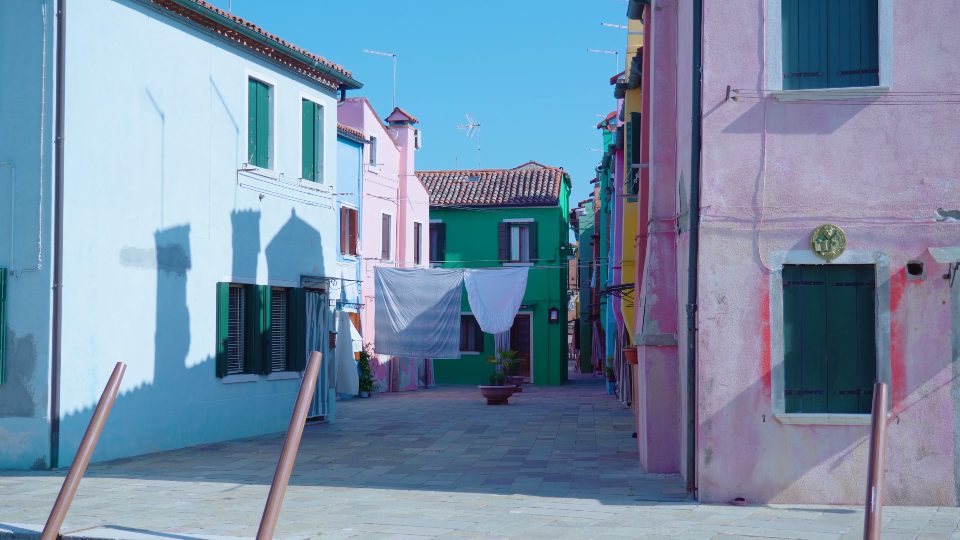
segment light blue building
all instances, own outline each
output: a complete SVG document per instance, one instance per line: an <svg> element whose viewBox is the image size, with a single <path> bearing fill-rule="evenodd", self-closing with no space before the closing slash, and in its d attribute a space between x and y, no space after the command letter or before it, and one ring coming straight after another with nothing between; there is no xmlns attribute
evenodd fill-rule
<svg viewBox="0 0 960 540"><path fill-rule="evenodd" d="M340 302L343 310L349 312L354 325L359 331L360 325L362 262L359 248L362 235L361 221L363 180L362 176L363 158L363 146L369 142L361 132L343 124L338 124L337 139L337 205L339 218L339 241L337 259L338 276L343 278L342 284L345 301Z"/></svg>
<svg viewBox="0 0 960 540"><path fill-rule="evenodd" d="M339 199L336 93L361 87L345 70L202 2L188 0L3 0L0 4L0 283L0 430L0 468L42 468L68 465L115 362L128 363L121 391L94 457L95 461L285 430L308 348L327 349L330 326L331 279L339 279L342 267L337 243ZM324 398L314 412L325 414Z"/></svg>

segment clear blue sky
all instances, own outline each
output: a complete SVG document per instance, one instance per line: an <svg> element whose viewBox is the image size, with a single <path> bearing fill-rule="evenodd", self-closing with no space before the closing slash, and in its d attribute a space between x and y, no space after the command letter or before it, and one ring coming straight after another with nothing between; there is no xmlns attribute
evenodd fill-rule
<svg viewBox="0 0 960 540"><path fill-rule="evenodd" d="M601 21L625 25L625 0L404 0L232 0L232 12L289 41L346 67L365 87L348 95L366 95L383 118L391 109L391 59L362 53L364 48L398 53L397 104L420 119L424 145L417 155L417 169L476 168L476 139L470 140L456 127L468 112L481 124L481 165L485 168L507 168L532 159L568 170L573 180L572 204L589 196L589 181L600 158L601 137L595 126L615 105L609 79L615 72L614 56L586 52L590 48L622 51L626 48L626 31L601 26ZM211 0L218 8L227 9L228 0Z"/></svg>

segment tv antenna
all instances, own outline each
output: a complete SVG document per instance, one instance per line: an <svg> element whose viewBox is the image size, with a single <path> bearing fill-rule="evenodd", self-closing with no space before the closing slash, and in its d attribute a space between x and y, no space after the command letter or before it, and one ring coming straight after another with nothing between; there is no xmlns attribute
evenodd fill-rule
<svg viewBox="0 0 960 540"><path fill-rule="evenodd" d="M477 139L477 168L479 169L481 165L481 153L480 132L481 124L474 119L470 114L465 114L466 124L459 124L456 126L458 130L465 131L468 139L472 139L475 135Z"/></svg>

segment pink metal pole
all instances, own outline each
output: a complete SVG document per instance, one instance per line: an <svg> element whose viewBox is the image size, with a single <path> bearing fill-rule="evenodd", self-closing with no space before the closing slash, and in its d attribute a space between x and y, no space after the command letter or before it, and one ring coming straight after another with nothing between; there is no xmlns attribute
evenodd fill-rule
<svg viewBox="0 0 960 540"><path fill-rule="evenodd" d="M303 378L287 432L280 458L270 490L258 531L257 540L271 540L277 523L282 503L291 474L299 447L305 423L313 395L322 361L322 354L314 350L311 355Z"/></svg>
<svg viewBox="0 0 960 540"><path fill-rule="evenodd" d="M119 389L126 367L124 363L118 361L103 392L83 437L75 458L64 481L41 535L41 540L56 540L82 478L86 470L106 421L118 394Z"/></svg>
<svg viewBox="0 0 960 540"><path fill-rule="evenodd" d="M889 396L887 384L878 382L874 388L872 410L872 423L865 509L864 531L863 536L864 540L879 540L881 531L881 521L883 490L883 481L886 439L887 414Z"/></svg>

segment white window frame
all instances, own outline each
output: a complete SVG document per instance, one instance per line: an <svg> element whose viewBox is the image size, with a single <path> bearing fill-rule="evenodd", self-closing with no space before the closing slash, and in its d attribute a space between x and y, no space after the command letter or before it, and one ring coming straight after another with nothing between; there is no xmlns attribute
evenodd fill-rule
<svg viewBox="0 0 960 540"><path fill-rule="evenodd" d="M299 116L300 120L300 129L298 133L298 147L299 167L297 177L301 182L306 182L319 185L326 185L326 155L325 155L327 136L327 108L323 100L317 95L299 91L298 105L302 106L302 100L309 101L320 107L322 112L321 117L322 124L319 131L320 140L317 149L319 157L318 164L319 168L318 175L318 179L314 181L302 178L303 146L303 131L302 110Z"/></svg>
<svg viewBox="0 0 960 540"><path fill-rule="evenodd" d="M484 353L481 351L466 351L460 350L460 356L479 356ZM474 317L474 320L477 320L473 312L467 311L461 311L461 322L462 320L462 316L467 315ZM484 343L481 343L481 348L484 348L486 338L484 336ZM477 322L478 326L479 324L478 320ZM481 333L483 333L482 330L481 328Z"/></svg>
<svg viewBox="0 0 960 540"><path fill-rule="evenodd" d="M510 233L510 224L528 224L536 222L536 218L508 218L501 221L507 225L508 231L508 236ZM501 263L505 266L512 266L516 267L529 266L534 266L534 262L530 260L524 262L518 261L508 261ZM527 259L531 258L530 248L528 240L528 248ZM510 257L511 253L508 253L508 257Z"/></svg>
<svg viewBox="0 0 960 540"><path fill-rule="evenodd" d="M339 253L339 245L338 248L338 255L345 260L356 261L359 257L362 225L359 207L353 204L345 202L341 202L339 206L342 208L347 208L353 210L357 213L357 245L355 247L357 254L349 254ZM338 222L338 232L342 233L342 222ZM338 221L340 212L338 210Z"/></svg>
<svg viewBox="0 0 960 540"><path fill-rule="evenodd" d="M396 245L395 240L397 225L395 216L393 213L386 211L381 211L381 220L378 227L381 229L381 238L380 249L378 255L382 261L391 263L396 261ZM384 240L382 232L382 219L384 215L390 216L390 234L389 255L387 259L382 259L383 249L383 242Z"/></svg>
<svg viewBox="0 0 960 540"><path fill-rule="evenodd" d="M863 264L873 265L875 272L875 311L876 379L889 385L891 381L891 369L890 346L891 342L890 279L890 268L889 257L883 252L848 250L829 264L808 249L773 252L769 260L770 273L769 306L771 374L771 400L774 418L784 424L825 425L870 425L871 414L803 413L785 413L785 358L783 297L783 280L782 271L784 265Z"/></svg>
<svg viewBox="0 0 960 540"><path fill-rule="evenodd" d="M875 86L859 87L823 88L796 90L783 90L782 0L766 0L766 71L767 75L766 86L774 97L781 101L812 100L861 99L867 97L883 95L890 90L893 80L894 26L893 0L878 0L878 25L879 84Z"/></svg>
<svg viewBox="0 0 960 540"><path fill-rule="evenodd" d="M277 79L267 75L262 72L246 68L244 82L244 115L246 119L244 123L242 152L244 157L243 168L264 173L268 176L277 178L278 166L277 162L278 154L278 139L276 135L278 126L278 86ZM269 136L270 153L268 157L268 167L264 168L246 162L249 156L247 154L249 147L249 93L248 89L249 79L255 79L270 86L270 108L271 114Z"/></svg>

